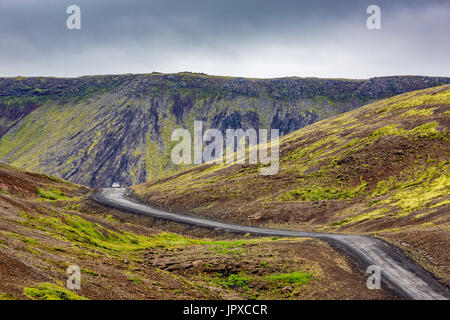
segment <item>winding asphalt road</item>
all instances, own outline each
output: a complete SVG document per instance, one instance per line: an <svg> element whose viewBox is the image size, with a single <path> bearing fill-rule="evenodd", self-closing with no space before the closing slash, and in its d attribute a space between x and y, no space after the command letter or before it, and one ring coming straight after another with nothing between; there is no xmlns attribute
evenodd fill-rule
<svg viewBox="0 0 450 320"><path fill-rule="evenodd" d="M381 271L381 280L384 286L391 290L404 299L431 300L448 300L450 296L449 290L418 265L410 260L398 249L378 239L360 235L332 234L283 230L246 226L209 220L180 214L167 212L145 205L126 197L127 190L123 188L106 188L100 190L90 198L105 205L129 212L201 227L226 230L233 232L267 236L294 237L308 237L321 239L329 243L334 247L343 251L353 259L364 272L369 266L374 265L379 267Z"/></svg>

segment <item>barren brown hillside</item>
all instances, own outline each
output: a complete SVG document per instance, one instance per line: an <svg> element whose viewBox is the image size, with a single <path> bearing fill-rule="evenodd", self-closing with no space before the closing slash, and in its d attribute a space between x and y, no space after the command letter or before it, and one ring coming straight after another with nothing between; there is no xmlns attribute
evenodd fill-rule
<svg viewBox="0 0 450 320"><path fill-rule="evenodd" d="M323 242L311 239L235 238L225 234L221 235L135 216L96 205L85 198L91 191L87 188L71 184L53 177L19 170L0 164L0 299L224 299L370 299L393 298L388 292L368 290L365 285L366 277L358 272L352 262ZM78 265L81 270L81 290L66 290L65 285L67 277L66 269L69 265Z"/></svg>

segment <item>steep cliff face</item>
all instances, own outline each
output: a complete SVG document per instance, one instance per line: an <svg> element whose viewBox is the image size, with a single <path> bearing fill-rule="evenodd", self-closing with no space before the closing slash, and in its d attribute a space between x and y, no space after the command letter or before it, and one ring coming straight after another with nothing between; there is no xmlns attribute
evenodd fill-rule
<svg viewBox="0 0 450 320"><path fill-rule="evenodd" d="M176 142L170 142L172 131L180 127L188 128L192 133L194 120L204 121L204 129L213 128L224 130L228 128L278 128L281 134L286 134L320 120L358 107L371 101L396 95L405 92L450 83L450 78L408 77L388 77L365 80L347 80L306 78L250 79L211 76L190 73L170 74L155 74L92 76L69 79L53 78L0 78L0 161L35 171L48 173L78 183L95 187L109 186L114 182L119 182L123 185L137 184L183 168L172 164L169 153Z"/></svg>

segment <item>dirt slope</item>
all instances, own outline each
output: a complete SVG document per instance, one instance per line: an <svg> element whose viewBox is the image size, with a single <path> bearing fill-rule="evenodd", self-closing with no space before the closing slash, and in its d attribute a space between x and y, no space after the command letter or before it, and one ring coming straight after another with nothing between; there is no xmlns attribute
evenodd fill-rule
<svg viewBox="0 0 450 320"><path fill-rule="evenodd" d="M385 299L395 298L386 292L366 289L366 277L358 273L352 262L323 242L312 239L297 240L268 238L233 238L229 235L210 234L203 230L186 229L178 225L171 225L99 206L87 200L90 189L65 182L56 178L24 171L0 164L0 299L232 299L262 298L271 299ZM78 265L81 269L81 290L70 291L64 288L67 277L66 268L71 265Z"/></svg>

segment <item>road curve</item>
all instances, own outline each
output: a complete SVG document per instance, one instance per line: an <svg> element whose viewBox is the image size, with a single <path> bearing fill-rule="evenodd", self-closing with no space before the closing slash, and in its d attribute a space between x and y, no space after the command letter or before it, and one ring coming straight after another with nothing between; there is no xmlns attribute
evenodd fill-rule
<svg viewBox="0 0 450 320"><path fill-rule="evenodd" d="M427 272L417 264L408 259L400 250L376 238L359 235L333 234L272 229L247 226L221 222L168 212L145 205L126 197L126 188L106 188L98 190L91 198L98 203L129 212L202 227L227 230L233 232L267 236L296 237L308 237L321 239L329 243L334 247L342 250L354 260L364 272L369 265L377 265L381 271L382 284L404 299L425 300L448 300L450 296L449 290L435 279Z"/></svg>

